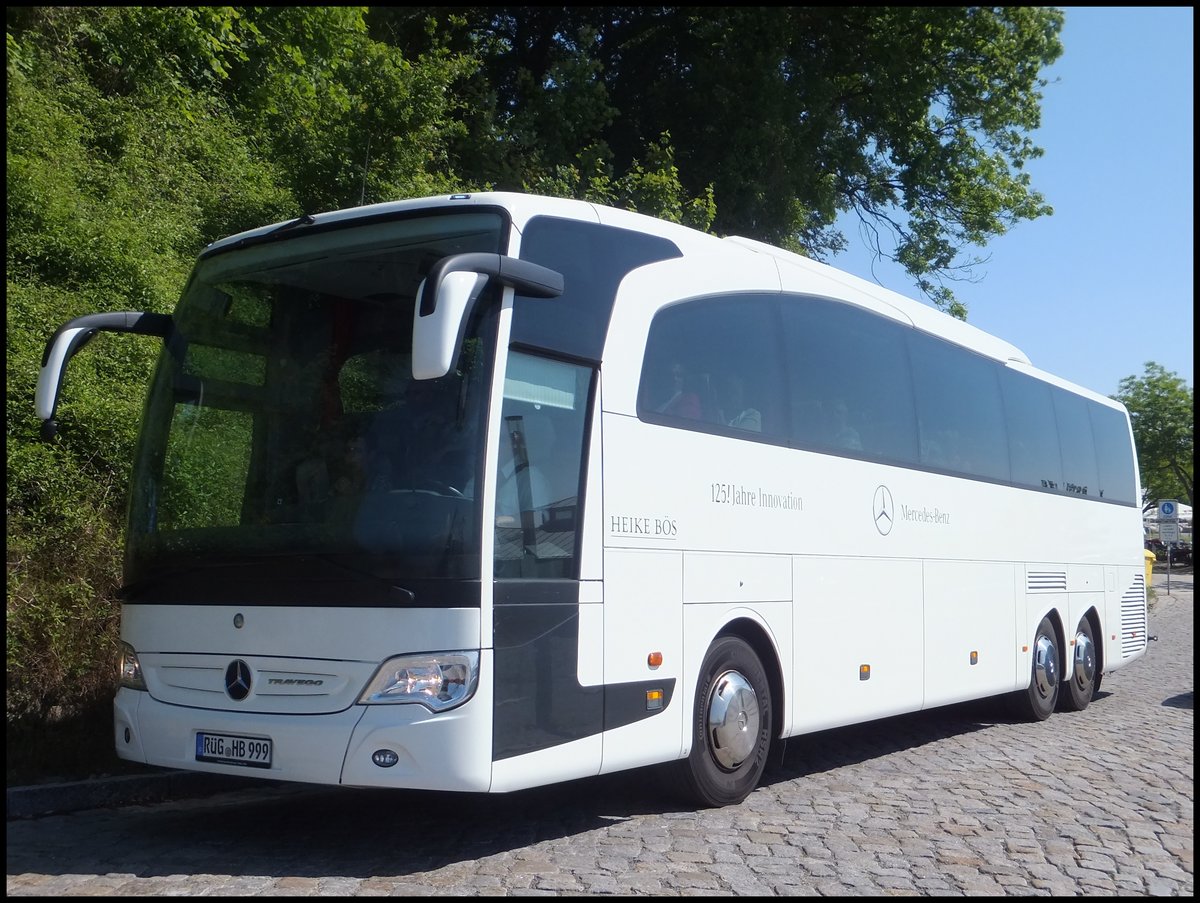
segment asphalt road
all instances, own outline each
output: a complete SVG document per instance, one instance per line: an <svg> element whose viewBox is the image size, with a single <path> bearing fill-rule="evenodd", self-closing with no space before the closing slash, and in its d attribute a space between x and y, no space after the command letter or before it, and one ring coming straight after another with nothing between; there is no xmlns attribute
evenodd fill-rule
<svg viewBox="0 0 1200 903"><path fill-rule="evenodd" d="M410 895L1040 895L1193 896L1194 685L1192 575L1173 573L1168 595L1165 574L1155 573L1150 629L1158 638L1143 659L1105 680L1100 695L1084 713L1058 713L1042 724L1014 723L997 703L974 703L795 738L771 764L763 784L741 806L699 811L681 808L658 791L652 772L617 775L503 796L339 790L257 783L199 798L122 805L115 790L104 807L14 820L14 790L9 790L7 895L258 895L295 896Z"/></svg>

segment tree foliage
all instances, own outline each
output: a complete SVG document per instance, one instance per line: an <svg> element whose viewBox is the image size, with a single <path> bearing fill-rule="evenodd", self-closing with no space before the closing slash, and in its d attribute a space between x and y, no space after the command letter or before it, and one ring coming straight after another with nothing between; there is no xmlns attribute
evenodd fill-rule
<svg viewBox="0 0 1200 903"><path fill-rule="evenodd" d="M11 12L7 44L7 251L6 486L8 720L66 718L111 698L121 531L126 481L145 380L157 349L152 342L99 338L72 366L61 410L64 440L51 446L38 443L32 401L43 345L58 325L87 311L119 309L170 310L199 248L222 232L279 216L294 205L267 165L257 160L236 121L167 77L130 83L119 79L105 29L124 19L110 9L32 8Z"/></svg>
<svg viewBox="0 0 1200 903"><path fill-rule="evenodd" d="M1194 391L1179 375L1168 371L1155 361L1146 362L1143 375L1127 377L1121 380L1115 398L1126 406L1130 414L1141 474L1145 505L1152 507L1158 499L1184 498L1187 504L1194 507Z"/></svg>
<svg viewBox="0 0 1200 903"><path fill-rule="evenodd" d="M834 224L842 212L860 218L878 253L901 263L936 305L965 318L965 307L947 284L979 261L963 254L1023 221L1052 212L1023 169L1040 152L1028 135L1040 124L1041 72L1060 55L1063 14L1054 8L1024 7L396 7L380 10L371 21L376 32L408 48L451 47L479 56L480 68L461 93L474 109L456 153L464 176L518 189L530 173L571 165L582 147L622 173L664 133L671 135L683 192L698 198L712 185L716 232L742 234L820 257L845 246Z"/></svg>
<svg viewBox="0 0 1200 903"><path fill-rule="evenodd" d="M159 347L152 340L100 336L72 362L60 404L61 438L53 445L38 444L32 401L43 346L58 324L96 310L170 311L203 245L226 234L316 209L458 188L445 145L457 128L449 113L447 83L468 64L445 53L417 62L367 36L363 8L10 7L7 34L7 449L6 531L8 543L7 715L12 738L23 723L66 719L111 703L121 536L128 470L147 377Z"/></svg>

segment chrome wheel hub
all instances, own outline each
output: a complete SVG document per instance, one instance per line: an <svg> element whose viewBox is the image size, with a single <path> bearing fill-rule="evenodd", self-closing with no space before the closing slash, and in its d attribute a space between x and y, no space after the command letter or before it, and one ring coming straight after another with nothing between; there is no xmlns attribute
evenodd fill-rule
<svg viewBox="0 0 1200 903"><path fill-rule="evenodd" d="M1043 635L1038 637L1035 644L1034 679L1040 696L1047 699L1053 696L1059 680L1057 654L1054 644L1049 638Z"/></svg>
<svg viewBox="0 0 1200 903"><path fill-rule="evenodd" d="M1082 632L1076 635L1074 659L1073 678L1079 688L1085 689L1093 684L1095 673L1095 651L1093 643L1087 635Z"/></svg>
<svg viewBox="0 0 1200 903"><path fill-rule="evenodd" d="M709 745L712 756L721 767L730 770L735 769L751 755L757 745L760 726L760 714L757 696L751 684L737 671L727 671L719 676L714 682L708 698L706 718Z"/></svg>

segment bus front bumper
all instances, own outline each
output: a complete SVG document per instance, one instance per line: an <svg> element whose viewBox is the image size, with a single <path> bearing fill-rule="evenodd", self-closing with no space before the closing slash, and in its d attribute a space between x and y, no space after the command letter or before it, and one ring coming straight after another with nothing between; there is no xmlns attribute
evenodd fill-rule
<svg viewBox="0 0 1200 903"><path fill-rule="evenodd" d="M480 700L474 699L457 709L436 715L419 705L354 705L343 711L319 715L290 715L232 712L171 705L154 700L149 693L121 687L114 700L114 741L119 758L168 768L329 785L487 792L491 781L491 719L470 715ZM219 736L271 741L270 767L197 761L197 733Z"/></svg>

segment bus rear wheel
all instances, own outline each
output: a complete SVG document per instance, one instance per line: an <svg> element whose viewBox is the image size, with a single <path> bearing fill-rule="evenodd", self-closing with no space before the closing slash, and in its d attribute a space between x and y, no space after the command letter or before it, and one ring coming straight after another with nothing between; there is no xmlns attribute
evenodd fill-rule
<svg viewBox="0 0 1200 903"><path fill-rule="evenodd" d="M1067 693L1061 695L1062 708L1069 711L1083 711L1092 700L1098 687L1097 652L1090 620L1086 615L1080 622L1075 638L1071 660L1070 671L1066 676Z"/></svg>
<svg viewBox="0 0 1200 903"><path fill-rule="evenodd" d="M1040 623L1034 637L1031 681L1028 688L1013 695L1012 699L1017 714L1034 721L1044 721L1054 712L1058 698L1061 675L1061 659L1056 631L1049 617L1044 617Z"/></svg>
<svg viewBox="0 0 1200 903"><path fill-rule="evenodd" d="M687 758L675 763L681 783L687 795L705 805L717 807L741 803L757 785L765 767L770 746L773 705L766 673L758 657L748 643L736 636L719 637L707 653L698 678L692 718L692 750Z"/></svg>

